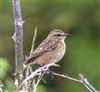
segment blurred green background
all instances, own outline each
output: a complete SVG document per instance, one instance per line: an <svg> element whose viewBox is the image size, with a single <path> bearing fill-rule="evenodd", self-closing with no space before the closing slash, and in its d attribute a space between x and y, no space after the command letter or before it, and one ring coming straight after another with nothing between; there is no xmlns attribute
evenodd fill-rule
<svg viewBox="0 0 100 92"><path fill-rule="evenodd" d="M59 68L54 69L54 71L65 74L66 73L71 76L77 78L79 78L78 74L80 73L85 75L89 81L96 89L100 90L100 1L98 0L46 0L21 0L22 17L25 22L24 25L24 45L23 43L24 51L24 57L29 54L31 46L32 38L35 26L38 26L38 33L36 41L35 48L40 44L43 39L45 39L45 38L52 29L57 28L61 29L71 34L71 36L67 38L65 42L66 42L67 49L66 53L64 57L59 64L62 66ZM0 2L0 81L1 79L4 84L3 88L9 92L13 92L14 86L14 77L13 75L15 71L15 61L14 63L15 53L14 43L11 38L14 33L14 25L12 4L11 0L3 0L1 1ZM59 77L55 77L51 80L49 77L46 83L41 82L38 88L38 92L87 92L84 87L83 87L79 84Z"/></svg>

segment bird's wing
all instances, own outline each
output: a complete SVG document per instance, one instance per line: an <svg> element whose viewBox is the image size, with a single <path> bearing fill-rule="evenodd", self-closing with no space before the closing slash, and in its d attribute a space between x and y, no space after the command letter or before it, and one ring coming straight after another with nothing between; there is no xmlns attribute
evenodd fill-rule
<svg viewBox="0 0 100 92"><path fill-rule="evenodd" d="M54 39L47 39L43 41L38 47L35 51L37 52L40 51L50 51L56 48L57 46L58 40Z"/></svg>
<svg viewBox="0 0 100 92"><path fill-rule="evenodd" d="M57 42L59 41L53 40L53 41L48 39L47 41L47 39L43 41L32 54L28 57L27 58L25 64L26 65L30 64L32 60L33 63L34 61L34 60L38 58L40 56L48 52L54 50L57 46Z"/></svg>
<svg viewBox="0 0 100 92"><path fill-rule="evenodd" d="M47 52L45 51L41 51L37 52L33 52L30 56L26 58L25 63L26 66L30 64L32 61L33 63L35 59L36 59L43 54Z"/></svg>

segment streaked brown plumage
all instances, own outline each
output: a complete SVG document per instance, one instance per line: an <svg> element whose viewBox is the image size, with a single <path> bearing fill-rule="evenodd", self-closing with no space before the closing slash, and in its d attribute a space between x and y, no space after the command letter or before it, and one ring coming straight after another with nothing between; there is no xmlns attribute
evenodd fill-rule
<svg viewBox="0 0 100 92"><path fill-rule="evenodd" d="M56 63L59 62L62 58L64 56L66 47L65 44L64 39L65 39L67 35L70 35L68 34L63 32L63 31L59 29L55 29L51 31L48 36L35 50L31 55L31 56L26 59L25 65L27 66L35 64L44 65L54 62L52 63Z"/></svg>

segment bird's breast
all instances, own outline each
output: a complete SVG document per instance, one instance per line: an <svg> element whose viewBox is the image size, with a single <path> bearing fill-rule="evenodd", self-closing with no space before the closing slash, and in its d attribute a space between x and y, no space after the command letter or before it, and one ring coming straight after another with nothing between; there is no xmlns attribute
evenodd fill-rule
<svg viewBox="0 0 100 92"><path fill-rule="evenodd" d="M54 51L56 52L55 57L55 61L54 62L56 63L60 61L63 57L65 53L66 47L64 41L61 41L58 46L58 48Z"/></svg>

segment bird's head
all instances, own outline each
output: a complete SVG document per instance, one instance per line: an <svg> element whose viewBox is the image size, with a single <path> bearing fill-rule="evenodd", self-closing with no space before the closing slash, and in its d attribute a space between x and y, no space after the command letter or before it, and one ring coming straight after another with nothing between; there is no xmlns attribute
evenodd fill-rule
<svg viewBox="0 0 100 92"><path fill-rule="evenodd" d="M56 39L64 40L64 39L69 35L71 34L66 33L59 29L55 29L53 30L49 33L48 37Z"/></svg>

